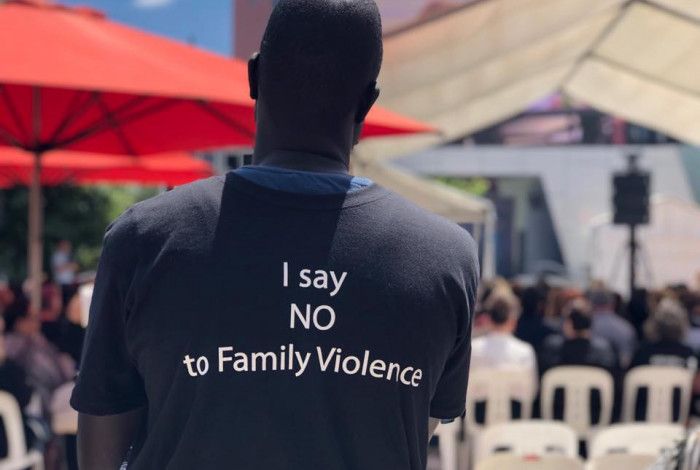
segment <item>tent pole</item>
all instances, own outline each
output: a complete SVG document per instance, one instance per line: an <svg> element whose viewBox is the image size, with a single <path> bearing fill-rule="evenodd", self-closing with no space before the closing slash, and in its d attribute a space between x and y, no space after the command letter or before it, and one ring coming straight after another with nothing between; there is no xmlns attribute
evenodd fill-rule
<svg viewBox="0 0 700 470"><path fill-rule="evenodd" d="M41 99L40 88L33 87L33 116L34 152L32 177L29 192L28 237L28 270L30 286L30 314L38 316L41 310L41 298L43 270L43 213L41 187L41 163L42 151L40 146L41 132Z"/></svg>

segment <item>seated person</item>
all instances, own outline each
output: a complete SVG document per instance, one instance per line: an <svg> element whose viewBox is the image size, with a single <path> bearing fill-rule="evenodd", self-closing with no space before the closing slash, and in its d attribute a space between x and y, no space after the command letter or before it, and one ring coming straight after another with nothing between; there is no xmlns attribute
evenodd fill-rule
<svg viewBox="0 0 700 470"><path fill-rule="evenodd" d="M22 367L7 358L4 343L3 337L0 335L0 390L11 394L15 399L22 413L25 426L25 439L29 448L33 443L34 437L26 423L26 417L24 414L24 408L29 404L32 394L32 388L28 385L26 375ZM0 426L0 459L6 457L8 452L4 426ZM0 317L0 331L4 331L4 321Z"/></svg>
<svg viewBox="0 0 700 470"><path fill-rule="evenodd" d="M658 305L644 326L646 340L635 353L630 368L646 365L665 366L686 368L696 373L698 365L698 361L692 348L684 343L689 327L687 312L679 302L671 298L665 298ZM643 388L636 393L635 420L641 421L645 419L647 403L647 390ZM700 408L700 381L696 378L694 387L693 410L696 414ZM673 403L674 419L680 411L680 395L674 394Z"/></svg>
<svg viewBox="0 0 700 470"><path fill-rule="evenodd" d="M533 389L537 388L538 381L536 357L535 352L531 345L516 338L513 334L517 325L520 309L520 305L516 297L512 295L491 296L485 306L485 314L488 325L486 334L472 340L471 370L508 369L528 372L532 378ZM477 403L474 411L477 422L483 422L485 415L485 403ZM511 409L512 417L517 418L521 416L520 403L513 403Z"/></svg>
<svg viewBox="0 0 700 470"><path fill-rule="evenodd" d="M540 365L542 373L552 367L568 365L578 365L600 367L614 374L618 361L615 352L609 342L603 338L591 336L592 320L590 311L586 303L578 300L567 307L564 312L563 335L551 335L545 341L540 356Z"/></svg>
<svg viewBox="0 0 700 470"><path fill-rule="evenodd" d="M474 339L472 343L471 370L476 370L482 368L509 368L530 371L534 380L537 384L537 366L535 352L531 345L516 338L513 334L517 325L519 313L519 304L516 298L509 296L502 296L491 300L486 308L486 317L488 321L487 334Z"/></svg>
<svg viewBox="0 0 700 470"><path fill-rule="evenodd" d="M693 370L697 369L698 362L691 347L684 343L689 327L688 314L678 302L666 297L658 306L649 319L645 322L644 331L646 340L637 350L632 360L631 367L646 365L675 366L688 368Z"/></svg>
<svg viewBox="0 0 700 470"><path fill-rule="evenodd" d="M618 357L618 365L622 368L628 367L636 348L637 339L635 330L629 322L618 314L619 302L616 295L602 286L598 286L588 292L588 299L591 305L592 317L591 331L594 337L602 338L608 341L615 350Z"/></svg>
<svg viewBox="0 0 700 470"><path fill-rule="evenodd" d="M41 322L39 318L29 314L29 308L17 312L13 315L5 318L8 333L5 338L5 345L7 357L22 367L26 374L28 382L40 395L44 412L48 410L52 392L61 385L72 380L75 375L75 365L72 359L66 354L61 353L41 332Z"/></svg>
<svg viewBox="0 0 700 470"><path fill-rule="evenodd" d="M576 299L564 308L563 335L553 335L547 338L540 353L539 359L542 372L557 366L585 366L598 367L610 372L614 379L618 378L618 359L615 351L608 341L600 337L592 336L591 330L592 326L591 313L587 303L581 299ZM598 393L591 392L591 422L596 423L600 418L601 407L599 402L600 398ZM564 410L564 398L562 391L556 391L554 399L554 419L562 419ZM615 406L614 415L618 412ZM617 391L621 387L616 387ZM615 400L617 404L620 400Z"/></svg>
<svg viewBox="0 0 700 470"><path fill-rule="evenodd" d="M533 346L534 350L539 350L544 340L550 335L557 333L557 331L549 326L544 318L546 302L549 288L543 284L536 286L528 287L521 292L520 297L522 309L515 332L515 336Z"/></svg>

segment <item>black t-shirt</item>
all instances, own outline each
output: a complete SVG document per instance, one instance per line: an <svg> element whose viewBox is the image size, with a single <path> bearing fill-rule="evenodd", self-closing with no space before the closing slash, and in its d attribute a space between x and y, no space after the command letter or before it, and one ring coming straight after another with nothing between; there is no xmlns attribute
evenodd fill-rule
<svg viewBox="0 0 700 470"><path fill-rule="evenodd" d="M692 349L688 346L679 342L669 341L659 341L655 342L643 343L637 351L634 356L630 367L646 365L669 366L688 368L693 370L697 369L698 361Z"/></svg>
<svg viewBox="0 0 700 470"><path fill-rule="evenodd" d="M597 337L587 338L578 338L566 339L561 335L551 335L545 341L539 361L542 373L552 367L561 366L569 366L574 365L599 367L614 373L617 363L617 357L613 348L605 339Z"/></svg>
<svg viewBox="0 0 700 470"><path fill-rule="evenodd" d="M462 228L424 211L377 185L346 194L308 195L269 189L231 173L179 188L130 208L108 230L96 282L83 361L71 404L80 412L96 415L116 414L147 405L148 427L131 454L129 469L325 469L425 469L429 416L446 419L463 414L470 353L470 334L478 271L474 242Z"/></svg>

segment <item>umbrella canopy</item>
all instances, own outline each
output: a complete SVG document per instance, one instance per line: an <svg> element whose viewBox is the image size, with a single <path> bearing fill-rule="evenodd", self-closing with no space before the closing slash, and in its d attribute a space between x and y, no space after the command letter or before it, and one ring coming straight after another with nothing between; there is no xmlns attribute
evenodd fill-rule
<svg viewBox="0 0 700 470"><path fill-rule="evenodd" d="M0 7L0 63L12 65L0 69L0 144L21 147L31 151L53 148L123 154L144 154L175 150L251 144L255 129L253 101L248 96L246 63L206 52L197 48L136 30L108 20L98 12L30 1L13 0ZM376 108L368 118L364 136L425 132L431 129L419 122Z"/></svg>
<svg viewBox="0 0 700 470"><path fill-rule="evenodd" d="M0 5L0 64L11 65L0 68L0 145L21 148L35 155L30 187L29 210L29 269L32 282L32 307L39 307L42 269L41 155L55 149L132 155L236 145L251 145L254 134L254 105L248 94L245 64L112 22L95 10L60 6L48 1L28 0L11 0ZM415 121L378 109L368 119L365 136L425 132L431 129Z"/></svg>
<svg viewBox="0 0 700 470"><path fill-rule="evenodd" d="M64 183L87 184L138 184L176 186L211 176L213 172L211 165L186 153L167 153L135 158L131 156L105 155L66 151L53 151L43 155L41 181L42 186L51 186ZM33 167L33 155L17 149L6 148L0 150L0 188L6 188L16 185L28 185L31 179Z"/></svg>

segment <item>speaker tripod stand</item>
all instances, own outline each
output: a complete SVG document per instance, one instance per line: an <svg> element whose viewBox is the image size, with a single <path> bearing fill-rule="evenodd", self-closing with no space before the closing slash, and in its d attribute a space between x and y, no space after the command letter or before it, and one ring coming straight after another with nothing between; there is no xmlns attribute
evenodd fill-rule
<svg viewBox="0 0 700 470"><path fill-rule="evenodd" d="M614 284L618 277L621 265L623 265L626 255L629 267L629 290L631 296L637 288L637 280L638 274L637 267L640 260L643 267L646 280L649 285L653 285L654 281L650 258L648 251L644 245L637 237L637 225L629 224L629 238L617 250L614 258L610 280Z"/></svg>

